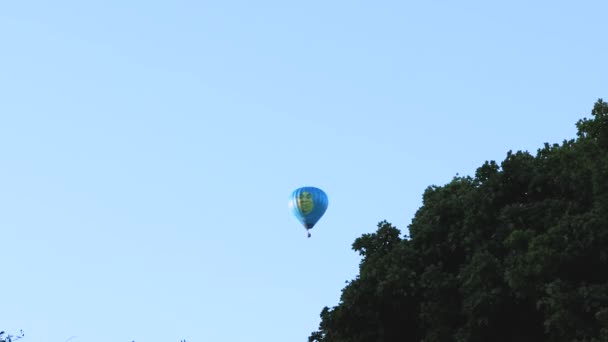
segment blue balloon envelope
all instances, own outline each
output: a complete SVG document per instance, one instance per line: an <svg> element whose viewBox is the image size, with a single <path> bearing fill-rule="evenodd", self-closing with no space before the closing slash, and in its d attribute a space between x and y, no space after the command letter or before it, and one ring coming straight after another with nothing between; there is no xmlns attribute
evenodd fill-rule
<svg viewBox="0 0 608 342"><path fill-rule="evenodd" d="M326 194L321 189L314 187L301 187L301 188L294 190L289 201L289 206L292 212L307 230L312 229L314 226L324 214L328 206L328 199Z"/></svg>

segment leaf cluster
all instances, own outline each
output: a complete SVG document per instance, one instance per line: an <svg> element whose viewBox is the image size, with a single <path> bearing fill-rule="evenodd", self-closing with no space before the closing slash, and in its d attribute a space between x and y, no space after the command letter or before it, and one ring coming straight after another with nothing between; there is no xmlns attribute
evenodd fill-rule
<svg viewBox="0 0 608 342"><path fill-rule="evenodd" d="M591 119L582 119L577 124L577 138L552 145L546 144L533 155L527 152L509 152L500 164L490 161L479 167L473 177L456 177L445 186L429 186L423 194L423 203L409 226L409 236L401 237L401 232L386 221L380 222L376 232L363 235L352 246L362 257L358 276L345 286L338 306L322 309L320 328L309 337L310 342L349 342L412 341L419 342L552 341L593 342L608 341L608 105L600 99L594 106Z"/></svg>
<svg viewBox="0 0 608 342"><path fill-rule="evenodd" d="M24 334L22 329L18 335L15 335L9 334L4 331L0 331L0 342L13 342L20 339L24 337Z"/></svg>

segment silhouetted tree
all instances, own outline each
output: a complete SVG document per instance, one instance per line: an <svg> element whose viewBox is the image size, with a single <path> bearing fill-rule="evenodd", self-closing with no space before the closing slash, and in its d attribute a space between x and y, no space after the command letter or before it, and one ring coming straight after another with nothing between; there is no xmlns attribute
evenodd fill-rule
<svg viewBox="0 0 608 342"><path fill-rule="evenodd" d="M20 339L24 337L24 334L22 329L18 335L14 335L8 334L3 331L0 331L0 342L13 342Z"/></svg>
<svg viewBox="0 0 608 342"><path fill-rule="evenodd" d="M491 160L478 168L474 177L456 177L445 186L429 186L423 194L423 203L409 226L410 237L401 237L401 232L386 221L380 222L375 233L362 235L352 246L362 257L358 276L346 285L337 306L322 309L320 328L309 337L309 342L379 342L383 341L442 342L451 341L466 342L534 342L543 341L608 342L608 105L600 99L594 106L591 119L582 119L577 124L577 138L553 145L545 144L534 156L527 152L509 152L500 165Z"/></svg>

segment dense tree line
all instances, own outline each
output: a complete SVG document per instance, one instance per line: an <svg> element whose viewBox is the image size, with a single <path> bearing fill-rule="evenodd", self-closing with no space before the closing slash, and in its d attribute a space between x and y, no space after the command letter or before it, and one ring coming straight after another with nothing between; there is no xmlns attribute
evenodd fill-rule
<svg viewBox="0 0 608 342"><path fill-rule="evenodd" d="M337 307L322 309L320 328L309 337L310 342L370 342L393 341L438 342L452 341L473 342L502 341L525 342L554 341L593 342L608 341L608 105L600 99L594 106L591 118L577 121L577 138L558 144L546 144L533 155L527 152L509 152L500 164L490 160L478 168L474 176L456 177L445 186L429 186L423 194L423 204L409 225L409 236L402 236L399 230L386 221L380 222L376 232L364 235L354 241L352 248L362 256L358 277L346 284Z"/></svg>

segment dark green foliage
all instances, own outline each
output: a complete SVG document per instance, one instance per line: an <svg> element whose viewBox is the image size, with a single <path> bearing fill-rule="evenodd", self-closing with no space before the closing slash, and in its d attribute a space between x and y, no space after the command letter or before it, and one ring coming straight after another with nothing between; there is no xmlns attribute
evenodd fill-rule
<svg viewBox="0 0 608 342"><path fill-rule="evenodd" d="M600 99L593 108L592 118L578 121L578 139L552 145L546 144L534 156L526 152L508 152L503 163L487 162L477 170L474 177L456 177L448 185L428 187L423 196L423 204L409 226L410 237L400 238L400 231L387 222L380 222L376 233L363 235L352 246L362 257L359 275L344 288L339 305L322 310L319 330L310 336L310 342L372 342L391 341L434 342L459 341L529 342L548 341L597 342L608 341L608 105Z"/></svg>

